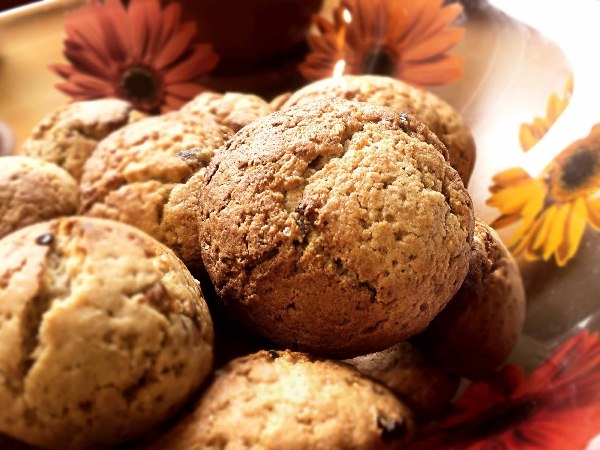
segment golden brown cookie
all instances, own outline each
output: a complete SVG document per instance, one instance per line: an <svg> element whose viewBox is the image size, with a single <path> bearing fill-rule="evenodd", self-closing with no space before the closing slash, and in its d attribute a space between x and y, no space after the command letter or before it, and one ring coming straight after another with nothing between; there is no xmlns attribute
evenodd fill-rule
<svg viewBox="0 0 600 450"><path fill-rule="evenodd" d="M261 351L254 354L234 360L218 373L191 413L145 450L212 450L229 448L261 450L274 449L298 450L305 449L323 450L362 449L376 450L404 448L413 431L412 413L389 390L365 377L351 367L333 361L312 359L304 354L287 351Z"/></svg>
<svg viewBox="0 0 600 450"><path fill-rule="evenodd" d="M390 108L332 98L278 111L243 128L216 154L199 191L201 214L198 220L203 261L220 297L228 306L233 317L249 326L253 331L283 346L342 358L383 350L421 331L455 293L467 272L473 222L472 202L456 171L446 162L444 145L421 123L409 115L399 114Z"/></svg>
<svg viewBox="0 0 600 450"><path fill-rule="evenodd" d="M61 216L76 214L78 205L77 190L77 183L67 172L54 164L41 160L24 156L6 156L0 158L0 238L17 229L35 223Z"/></svg>
<svg viewBox="0 0 600 450"><path fill-rule="evenodd" d="M197 232L196 215L191 219L196 198L182 186L195 174L204 171L214 153L233 133L229 128L219 125L210 117L173 112L159 116L145 118L120 129L101 141L85 165L80 184L81 214L115 220L133 225L144 231L174 250L179 257L192 268L200 264ZM195 188L193 180L190 187Z"/></svg>
<svg viewBox="0 0 600 450"><path fill-rule="evenodd" d="M476 151L475 141L462 116L449 104L444 100L430 91L414 87L400 80L389 77L374 75L345 75L341 77L324 79L312 83L295 92L283 103L282 108L309 101L318 96L326 95L391 107L399 111L407 112L414 115L428 126L438 137L448 149L450 163L459 173L466 187L467 186L474 166Z"/></svg>
<svg viewBox="0 0 600 450"><path fill-rule="evenodd" d="M460 380L458 376L449 373L433 363L417 348L409 342L403 342L383 351L360 356L343 361L351 365L363 374L370 377L386 386L393 392L411 409L418 420L424 422L435 419L447 408L458 389Z"/></svg>
<svg viewBox="0 0 600 450"><path fill-rule="evenodd" d="M98 142L113 131L125 125L142 117L142 113L135 111L130 103L117 99L99 99L76 102L61 106L47 114L33 130L30 136L15 153L38 158L54 163L68 171L76 180L80 179L83 165L95 148Z"/></svg>
<svg viewBox="0 0 600 450"><path fill-rule="evenodd" d="M467 277L458 292L418 339L424 351L445 368L467 378L476 378L487 375L504 363L516 344L523 326L525 313L525 293L518 266L496 232L482 220L476 219L475 229Z"/></svg>
<svg viewBox="0 0 600 450"><path fill-rule="evenodd" d="M182 106L181 111L185 113L189 113L201 115L208 114L212 116L219 124L224 125L230 128L235 132L258 118L273 112L271 105L257 95L234 92L219 93L215 92L203 92L187 103Z"/></svg>
<svg viewBox="0 0 600 450"><path fill-rule="evenodd" d="M141 231L120 222L71 216L26 227L0 240L0 399L0 432L33 445L52 450L105 448L145 433L170 416L194 393L207 376L212 367L213 332L211 319L198 284L173 252Z"/></svg>

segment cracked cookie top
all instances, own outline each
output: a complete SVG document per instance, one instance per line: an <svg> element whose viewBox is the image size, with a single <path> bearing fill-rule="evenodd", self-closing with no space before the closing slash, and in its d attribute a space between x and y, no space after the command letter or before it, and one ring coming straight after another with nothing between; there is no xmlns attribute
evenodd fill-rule
<svg viewBox="0 0 600 450"><path fill-rule="evenodd" d="M191 268L201 266L197 240L195 217L195 200L183 186L194 174L203 172L217 150L233 133L230 129L218 124L210 115L198 116L176 112L145 118L120 129L101 141L85 165L79 188L81 205L80 214L115 220L133 225L149 234L172 249ZM190 213L194 219L190 221Z"/></svg>
<svg viewBox="0 0 600 450"><path fill-rule="evenodd" d="M405 448L414 429L412 414L388 389L365 377L351 367L333 361L315 359L301 353L269 350L262 351L233 360L217 374L191 412L163 436L143 450L214 450L227 448L260 450L275 449L297 450L308 449L326 449L331 450L354 449L387 450Z"/></svg>
<svg viewBox="0 0 600 450"><path fill-rule="evenodd" d="M217 122L230 128L235 132L239 131L242 127L261 117L273 112L272 106L259 96L252 94L233 92L220 93L216 92L202 92L181 107L180 112L195 114L202 116L207 114L214 118Z"/></svg>
<svg viewBox="0 0 600 450"><path fill-rule="evenodd" d="M144 113L134 110L129 102L117 99L98 99L75 102L60 106L49 113L37 124L23 144L15 153L22 155L36 157L58 165L66 170L78 181L81 176L83 165L96 146L98 142L115 130L142 117Z"/></svg>
<svg viewBox="0 0 600 450"><path fill-rule="evenodd" d="M69 173L54 164L39 159L23 156L6 156L0 158L0 238L15 230L31 224L61 216L76 214L78 206L77 183Z"/></svg>
<svg viewBox="0 0 600 450"><path fill-rule="evenodd" d="M202 383L212 368L213 329L211 319L198 284L173 252L141 231L127 225L102 219L73 217L53 220L23 228L0 240L0 410L0 432L40 448L61 450L104 448L140 435L173 414Z"/></svg>
<svg viewBox="0 0 600 450"><path fill-rule="evenodd" d="M414 115L435 133L448 149L450 163L458 172L466 187L467 186L474 167L476 152L475 141L466 123L458 111L440 97L430 91L412 86L400 80L391 77L376 75L345 75L341 77L322 79L307 85L292 93L279 107L284 108L310 101L319 96L332 96L357 101L392 107L397 110L407 112Z"/></svg>
<svg viewBox="0 0 600 450"><path fill-rule="evenodd" d="M201 215L199 219L202 258L216 289L232 317L264 337L287 347L341 358L383 350L421 331L455 293L466 274L474 220L471 200L459 176L446 160L446 149L436 136L414 117L385 107L333 98L321 99L267 115L240 130L215 156L198 191Z"/></svg>

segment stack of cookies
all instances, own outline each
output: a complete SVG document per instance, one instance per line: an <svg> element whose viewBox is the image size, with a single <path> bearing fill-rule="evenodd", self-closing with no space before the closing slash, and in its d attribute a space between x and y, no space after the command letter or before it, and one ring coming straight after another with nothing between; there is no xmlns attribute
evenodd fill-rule
<svg viewBox="0 0 600 450"><path fill-rule="evenodd" d="M49 115L15 156L0 158L0 183L16 193L0 205L0 281L0 432L17 442L48 450L110 448L122 445L140 449L406 449L418 427L439 417L449 405L461 380L487 377L507 359L519 336L524 318L524 293L518 267L494 230L476 217L467 187L475 162L475 141L459 113L436 95L387 77L362 75L322 80L268 102L254 95L203 93L176 112L147 118L123 104L111 104L113 114L103 114L101 101L75 103ZM81 148L80 123L77 111L87 111L86 129L107 131ZM16 168L26 166L46 182L37 186ZM38 202L41 215L23 214L24 203Z"/></svg>

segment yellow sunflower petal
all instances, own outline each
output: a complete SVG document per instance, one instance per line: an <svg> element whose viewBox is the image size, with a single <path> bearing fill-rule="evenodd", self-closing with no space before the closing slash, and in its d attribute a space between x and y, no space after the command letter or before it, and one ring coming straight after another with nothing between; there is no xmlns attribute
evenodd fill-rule
<svg viewBox="0 0 600 450"><path fill-rule="evenodd" d="M541 221L543 220L543 216L536 221L535 221L529 226L525 229L521 229L513 234L507 243L507 245L510 250L515 256L524 252L531 260L530 252L525 251L531 247L531 243L535 236L535 230L541 226ZM534 256L533 259L538 259L540 256Z"/></svg>
<svg viewBox="0 0 600 450"><path fill-rule="evenodd" d="M587 208L588 220L591 226L596 230L600 231L600 199L595 199L587 201Z"/></svg>
<svg viewBox="0 0 600 450"><path fill-rule="evenodd" d="M490 224L491 228L498 229L503 228L512 224L521 219L521 216L518 214L505 214L507 215L502 215L493 220Z"/></svg>
<svg viewBox="0 0 600 450"><path fill-rule="evenodd" d="M508 242L508 247L514 247L520 241L522 236L530 235L533 228L534 228L537 221L542 220L545 213L543 209L545 197L545 192L543 191L533 191L528 200L524 205L521 211L522 222Z"/></svg>
<svg viewBox="0 0 600 450"><path fill-rule="evenodd" d="M560 205L556 205L557 212L548 234L548 238L546 241L543 251L543 259L547 261L566 238L565 233L565 229L571 208L573 204L567 203Z"/></svg>
<svg viewBox="0 0 600 450"><path fill-rule="evenodd" d="M532 179L530 175L521 167L516 167L514 168L508 169L498 173L492 177L493 185L489 189L491 193L495 191L514 184Z"/></svg>
<svg viewBox="0 0 600 450"><path fill-rule="evenodd" d="M574 256L580 244L584 232L587 219L587 208L585 200L582 198L578 198L573 204L570 214L566 222L565 237L562 243L556 250L556 260L558 265L562 267Z"/></svg>
<svg viewBox="0 0 600 450"><path fill-rule="evenodd" d="M557 209L554 205L553 207L548 208L543 217L540 228L537 230L535 238L531 245L532 250L536 251L542 248L548 237Z"/></svg>

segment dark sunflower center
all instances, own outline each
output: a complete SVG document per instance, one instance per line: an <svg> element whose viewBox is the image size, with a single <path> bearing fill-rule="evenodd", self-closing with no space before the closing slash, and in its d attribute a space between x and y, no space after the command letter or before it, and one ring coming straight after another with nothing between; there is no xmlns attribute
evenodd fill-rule
<svg viewBox="0 0 600 450"><path fill-rule="evenodd" d="M158 100L160 88L160 81L154 71L149 68L141 66L133 66L128 68L122 75L120 85L125 97L134 103L143 103L150 104L154 103Z"/></svg>
<svg viewBox="0 0 600 450"><path fill-rule="evenodd" d="M392 75L395 73L396 67L395 69L396 57L390 52L383 48L378 48L367 53L364 58L362 70L364 74L387 75Z"/></svg>
<svg viewBox="0 0 600 450"><path fill-rule="evenodd" d="M560 178L562 183L565 188L576 188L585 184L594 174L596 170L597 158L596 152L592 149L583 147L571 155L563 164Z"/></svg>

